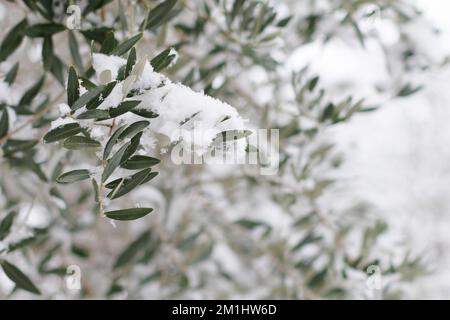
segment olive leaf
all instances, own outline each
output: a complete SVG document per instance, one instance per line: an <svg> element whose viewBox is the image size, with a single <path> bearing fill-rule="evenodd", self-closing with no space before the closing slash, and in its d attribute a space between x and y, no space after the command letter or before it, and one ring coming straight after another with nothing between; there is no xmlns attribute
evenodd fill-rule
<svg viewBox="0 0 450 320"><path fill-rule="evenodd" d="M131 208L129 209L125 209L110 211L104 213L106 217L107 217L114 220L119 220L123 221L134 220L141 218L153 211L153 208Z"/></svg>

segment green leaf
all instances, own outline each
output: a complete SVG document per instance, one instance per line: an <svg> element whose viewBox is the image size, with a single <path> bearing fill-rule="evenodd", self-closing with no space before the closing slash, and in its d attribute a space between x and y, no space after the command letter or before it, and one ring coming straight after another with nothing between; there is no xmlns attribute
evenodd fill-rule
<svg viewBox="0 0 450 320"><path fill-rule="evenodd" d="M412 85L408 83L401 89L397 95L397 96L402 97L406 97L414 94L422 89L422 86L415 86L417 87L410 86Z"/></svg>
<svg viewBox="0 0 450 320"><path fill-rule="evenodd" d="M109 31L105 39L102 44L100 51L100 53L105 54L110 54L114 49L117 45L117 42L114 36L114 32L111 31L110 33Z"/></svg>
<svg viewBox="0 0 450 320"><path fill-rule="evenodd" d="M44 37L51 36L55 34L63 31L66 30L65 26L60 24L52 23L44 23L40 24L37 24L30 26L25 29L25 34L29 37L33 38L34 37Z"/></svg>
<svg viewBox="0 0 450 320"><path fill-rule="evenodd" d="M325 267L325 268L318 272L314 275L311 278L307 283L308 287L313 288L317 288L322 286L325 282L325 281L328 271L327 267Z"/></svg>
<svg viewBox="0 0 450 320"><path fill-rule="evenodd" d="M135 174L130 177L122 179L119 179L124 181L118 183L118 188L115 188L106 196L110 199L115 199L120 197L128 193L143 183L151 173L151 169L149 168L150 169L145 169Z"/></svg>
<svg viewBox="0 0 450 320"><path fill-rule="evenodd" d="M120 127L112 134L105 147L103 156L103 160L107 159L114 146L117 142L119 137L126 128L126 126L125 125Z"/></svg>
<svg viewBox="0 0 450 320"><path fill-rule="evenodd" d="M177 2L177 0L166 0L160 4L150 11L146 19L141 26L141 30L146 29L152 29L154 30L165 22L166 22L169 16L169 12L170 12Z"/></svg>
<svg viewBox="0 0 450 320"><path fill-rule="evenodd" d="M10 85L13 83L17 75L19 67L19 62L16 62L13 67L9 70L5 77L4 81Z"/></svg>
<svg viewBox="0 0 450 320"><path fill-rule="evenodd" d="M101 197L100 199L101 194L100 192L100 188L96 180L97 179L92 179L92 183L94 191L94 198L97 203L100 203L101 201Z"/></svg>
<svg viewBox="0 0 450 320"><path fill-rule="evenodd" d="M66 68L64 64L58 56L54 55L53 58L52 65L51 63L50 71L53 75L64 88L64 77L63 72L65 69Z"/></svg>
<svg viewBox="0 0 450 320"><path fill-rule="evenodd" d="M123 114L131 110L135 107L141 103L141 101L135 100L126 100L128 101L124 101L117 106L118 107L109 109L109 114L111 118L114 118Z"/></svg>
<svg viewBox="0 0 450 320"><path fill-rule="evenodd" d="M79 97L79 83L77 73L74 67L72 65L69 70L68 77L67 90L67 94L68 104L71 108L75 102Z"/></svg>
<svg viewBox="0 0 450 320"><path fill-rule="evenodd" d="M34 236L30 236L20 240L17 242L10 243L8 249L8 253L12 252L19 249L23 248L32 244L36 242L39 238L40 237Z"/></svg>
<svg viewBox="0 0 450 320"><path fill-rule="evenodd" d="M139 132L145 129L150 123L151 122L147 121L143 120L145 121L139 121L134 123L130 125L120 134L119 139L120 140L124 139L130 136L133 136Z"/></svg>
<svg viewBox="0 0 450 320"><path fill-rule="evenodd" d="M111 219L123 221L134 220L141 218L153 211L153 208L129 208L131 209L126 209L111 211L105 212L105 216Z"/></svg>
<svg viewBox="0 0 450 320"><path fill-rule="evenodd" d="M335 113L335 107L333 103L329 103L325 108L322 113L322 114L320 118L321 121L325 121L326 120L334 117Z"/></svg>
<svg viewBox="0 0 450 320"><path fill-rule="evenodd" d="M77 134L81 132L82 130L78 123L69 123L57 127L49 131L43 138L46 143L49 143L61 140Z"/></svg>
<svg viewBox="0 0 450 320"><path fill-rule="evenodd" d="M313 234L315 233L310 232L295 245L291 250L292 251L296 251L309 244L322 240L322 236L317 236Z"/></svg>
<svg viewBox="0 0 450 320"><path fill-rule="evenodd" d="M68 184L88 179L90 178L90 174L89 170L85 169L76 169L78 170L73 170L65 173L59 176L55 181L61 184Z"/></svg>
<svg viewBox="0 0 450 320"><path fill-rule="evenodd" d="M95 88L97 86L94 83L87 78L79 76L79 80L81 81L81 85L87 89L88 90Z"/></svg>
<svg viewBox="0 0 450 320"><path fill-rule="evenodd" d="M25 28L27 25L27 19L25 18L13 27L6 35L0 47L0 62L4 61L10 55L19 47L22 42Z"/></svg>
<svg viewBox="0 0 450 320"><path fill-rule="evenodd" d="M41 78L26 91L22 97L19 102L19 106L24 107L24 106L28 106L37 95L41 89L43 85L45 78L43 75Z"/></svg>
<svg viewBox="0 0 450 320"><path fill-rule="evenodd" d="M151 235L150 231L145 231L135 240L128 245L122 252L118 257L114 265L114 269L122 267L128 264L135 259L138 254L149 245L151 239Z"/></svg>
<svg viewBox="0 0 450 320"><path fill-rule="evenodd" d="M120 167L131 170L137 170L151 167L160 163L160 160L152 157L141 155L135 155L123 163Z"/></svg>
<svg viewBox="0 0 450 320"><path fill-rule="evenodd" d="M105 185L106 188L111 189L116 189L117 187L125 182L125 179L123 178L119 178L112 181ZM140 185L144 184L148 182L154 178L158 175L158 172L151 172L140 184Z"/></svg>
<svg viewBox="0 0 450 320"><path fill-rule="evenodd" d="M97 148L101 146L101 143L95 140L82 136L74 136L67 138L64 142L64 147L68 149L75 150L86 148Z"/></svg>
<svg viewBox="0 0 450 320"><path fill-rule="evenodd" d="M91 12L94 12L99 9L103 7L109 3L113 1L114 0L91 0L87 3L89 4L84 8L83 12L83 16L84 16Z"/></svg>
<svg viewBox="0 0 450 320"><path fill-rule="evenodd" d="M279 21L278 20L277 27L278 27L282 28L286 26L290 21L293 17L294 16L289 16L285 18L284 18Z"/></svg>
<svg viewBox="0 0 450 320"><path fill-rule="evenodd" d="M4 240L9 233L14 220L16 216L16 212L12 211L1 221L0 226L0 241Z"/></svg>
<svg viewBox="0 0 450 320"><path fill-rule="evenodd" d="M9 279L15 283L17 287L35 294L40 295L41 293L40 291L26 275L19 269L15 266L4 260L0 262L0 263L4 272Z"/></svg>
<svg viewBox="0 0 450 320"><path fill-rule="evenodd" d="M5 108L2 113L2 115L0 119L0 138L4 136L8 133L9 127L9 117L8 113L7 108Z"/></svg>
<svg viewBox="0 0 450 320"><path fill-rule="evenodd" d="M268 226L266 223L258 221L246 219L242 219L235 222L235 223L243 227L244 228L251 230L261 226L267 227Z"/></svg>
<svg viewBox="0 0 450 320"><path fill-rule="evenodd" d="M79 46L73 31L69 30L68 35L69 48L73 62L77 67L80 72L82 73L83 69L83 65L81 57L79 50Z"/></svg>
<svg viewBox="0 0 450 320"><path fill-rule="evenodd" d="M30 169L43 181L45 182L48 181L46 176L41 167L38 163L36 163L32 157L26 157L25 160L25 162Z"/></svg>
<svg viewBox="0 0 450 320"><path fill-rule="evenodd" d="M98 95L92 100L88 103L87 102L86 108L89 109L95 109L110 95L112 91L115 87L117 83L117 81L112 81L104 86L104 88L99 95Z"/></svg>
<svg viewBox="0 0 450 320"><path fill-rule="evenodd" d="M105 182L114 171L122 162L122 158L126 150L132 142L128 142L119 149L111 158L107 163L104 169L102 176L102 182Z"/></svg>
<svg viewBox="0 0 450 320"><path fill-rule="evenodd" d="M151 62L150 62L153 68L156 72L159 72L168 66L169 66L172 61L176 58L176 54L171 54L171 52L173 52L171 48L165 50L152 59Z"/></svg>
<svg viewBox="0 0 450 320"><path fill-rule="evenodd" d="M195 247L191 252L186 262L187 265L193 265L201 262L205 260L212 254L213 250L213 243L204 243L199 246Z"/></svg>
<svg viewBox="0 0 450 320"><path fill-rule="evenodd" d="M106 37L108 32L112 31L114 29L107 27L101 27L99 28L93 28L81 31L80 32L82 33L84 37L90 41L94 41L100 43L102 43Z"/></svg>
<svg viewBox="0 0 450 320"><path fill-rule="evenodd" d="M53 55L54 57L53 49L53 42L51 37L45 37L43 42L42 51L42 56L44 68L46 70L50 70L53 62Z"/></svg>
<svg viewBox="0 0 450 320"><path fill-rule="evenodd" d="M125 78L129 76L136 62L136 49L133 47L130 51L129 55L128 55L126 67L124 77Z"/></svg>
<svg viewBox="0 0 450 320"><path fill-rule="evenodd" d="M119 44L111 53L111 55L121 56L122 55L129 51L140 39L142 37L142 33L140 33L130 38Z"/></svg>
<svg viewBox="0 0 450 320"><path fill-rule="evenodd" d="M95 109L91 109L93 110L88 110L82 113L77 116L77 119L88 119L103 120L108 119L110 118L110 114L107 110Z"/></svg>
<svg viewBox="0 0 450 320"><path fill-rule="evenodd" d="M102 92L105 87L104 85L99 85L80 96L73 104L71 108L73 111L78 109L84 106L98 97Z"/></svg>
<svg viewBox="0 0 450 320"><path fill-rule="evenodd" d="M139 132L131 139L129 147L126 149L124 154L121 160L121 164L122 164L127 160L136 152L139 147L140 143L140 140L142 136L142 132Z"/></svg>
<svg viewBox="0 0 450 320"><path fill-rule="evenodd" d="M3 146L3 151L5 156L8 156L16 152L20 151L24 151L32 148L39 142L36 140L25 140L9 139Z"/></svg>
<svg viewBox="0 0 450 320"><path fill-rule="evenodd" d="M308 83L308 90L312 92L314 90L318 83L320 78L319 76L315 76L317 77L313 77Z"/></svg>

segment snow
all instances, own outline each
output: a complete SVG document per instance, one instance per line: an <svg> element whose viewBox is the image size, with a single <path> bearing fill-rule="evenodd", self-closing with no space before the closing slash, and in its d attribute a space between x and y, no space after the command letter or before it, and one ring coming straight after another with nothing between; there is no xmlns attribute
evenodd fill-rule
<svg viewBox="0 0 450 320"><path fill-rule="evenodd" d="M63 117L69 114L70 114L71 110L70 108L67 104L63 103L62 103L58 105L58 110L60 114L61 117Z"/></svg>
<svg viewBox="0 0 450 320"><path fill-rule="evenodd" d="M69 117L64 117L66 118L59 118L51 122L51 129L55 129L56 128L70 123L74 123L78 122L74 119Z"/></svg>
<svg viewBox="0 0 450 320"><path fill-rule="evenodd" d="M163 75L154 71L145 55L134 67L130 76L117 84L109 96L101 104L98 109L107 109L118 106L123 100L127 100L124 93L128 91L127 87L131 86L134 89L139 91L140 95L127 99L132 100L138 99L142 101L136 108L157 112L160 116L152 120L151 129L155 132L169 137L171 143L184 139L188 144L192 142L190 138L193 132L201 132L201 137L195 139L195 144L199 147L200 153L204 153L211 144L217 134L226 130L241 130L245 129L244 121L239 115L236 109L228 104L206 95L201 92L195 92L188 87L178 83L174 83ZM126 64L126 60L116 56L108 56L103 54L95 53L93 57L93 64L98 80L105 70L110 70L114 79L117 75L120 67ZM132 114L126 114L118 118L123 122L130 123L140 118ZM244 142L239 142L243 151L245 147ZM220 122L225 117L229 117L227 121ZM185 122L194 115L192 120ZM147 134L151 142L152 137ZM149 147L154 143L148 143ZM144 141L148 138L144 137Z"/></svg>
<svg viewBox="0 0 450 320"><path fill-rule="evenodd" d="M110 56L102 54L95 53L92 57L92 63L93 67L96 71L97 79L100 80L100 75L106 70L110 70L112 79L114 79L117 77L120 67L126 64L126 60L123 59L117 56L112 55Z"/></svg>

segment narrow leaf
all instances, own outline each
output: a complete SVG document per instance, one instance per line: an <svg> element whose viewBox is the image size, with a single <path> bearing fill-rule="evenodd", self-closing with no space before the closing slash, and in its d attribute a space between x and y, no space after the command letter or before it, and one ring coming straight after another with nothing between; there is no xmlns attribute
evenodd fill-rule
<svg viewBox="0 0 450 320"><path fill-rule="evenodd" d="M161 3L149 12L148 16L144 22L146 22L145 26L141 26L141 29L155 29L162 24L167 21L167 19L169 15L169 13L175 5L177 1L178 0L167 0Z"/></svg>
<svg viewBox="0 0 450 320"><path fill-rule="evenodd" d="M128 193L143 183L148 176L151 172L151 169L145 169L135 174L130 177L126 178L117 191L116 189L115 189L108 194L107 197L111 199L115 199L120 197Z"/></svg>
<svg viewBox="0 0 450 320"><path fill-rule="evenodd" d="M82 113L77 116L77 119L88 119L103 120L108 119L110 118L110 114L108 111L99 109L91 109L93 110L88 110Z"/></svg>
<svg viewBox="0 0 450 320"><path fill-rule="evenodd" d="M1 265L3 270L8 278L15 283L17 287L35 294L40 295L41 293L40 291L33 283L22 271L12 264L4 260L0 263Z"/></svg>
<svg viewBox="0 0 450 320"><path fill-rule="evenodd" d="M111 219L116 220L126 221L131 220L135 220L143 217L153 211L153 208L132 208L130 209L126 209L111 211L105 212L105 216Z"/></svg>
<svg viewBox="0 0 450 320"><path fill-rule="evenodd" d="M12 225L16 216L16 212L12 211L1 221L0 226L0 241L4 240L9 233Z"/></svg>
<svg viewBox="0 0 450 320"><path fill-rule="evenodd" d="M6 35L0 47L0 62L4 61L10 55L19 47L22 42L24 34L23 33L27 24L26 17L13 27Z"/></svg>
<svg viewBox="0 0 450 320"><path fill-rule="evenodd" d="M83 65L81 57L79 50L79 46L73 31L70 30L68 34L69 48L73 62L81 73L83 72Z"/></svg>
<svg viewBox="0 0 450 320"><path fill-rule="evenodd" d="M160 163L160 160L152 157L141 155L135 155L123 163L121 167L126 169L133 170L137 170L151 167Z"/></svg>
<svg viewBox="0 0 450 320"><path fill-rule="evenodd" d="M45 79L43 75L41 78L26 91L22 97L19 102L19 106L28 106L37 95L41 89Z"/></svg>
<svg viewBox="0 0 450 320"><path fill-rule="evenodd" d="M113 147L116 143L117 142L119 137L126 128L126 126L125 125L120 127L112 134L105 147L103 157L104 160L107 159Z"/></svg>
<svg viewBox="0 0 450 320"><path fill-rule="evenodd" d="M104 88L104 85L100 85L85 93L76 100L71 107L72 110L76 110L84 106L98 97L102 92Z"/></svg>
<svg viewBox="0 0 450 320"><path fill-rule="evenodd" d="M2 113L2 115L0 118L0 138L4 136L8 133L9 127L9 117L8 113L7 108L5 108Z"/></svg>
<svg viewBox="0 0 450 320"><path fill-rule="evenodd" d="M113 51L117 44L117 42L114 36L114 32L110 31L107 35L101 46L100 53L106 54L110 54Z"/></svg>
<svg viewBox="0 0 450 320"><path fill-rule="evenodd" d="M145 129L150 123L151 122L147 121L143 120L145 121L139 121L134 123L130 125L120 134L119 139L121 140L126 138L130 136L133 136L139 132Z"/></svg>
<svg viewBox="0 0 450 320"><path fill-rule="evenodd" d="M126 150L130 144L130 142L128 142L119 149L111 158L107 163L104 169L102 176L102 182L105 182L118 166L121 164L122 158Z"/></svg>
<svg viewBox="0 0 450 320"><path fill-rule="evenodd" d="M75 69L72 65L69 70L68 77L67 90L67 94L68 104L71 108L77 99L78 101L79 95L79 83L77 74Z"/></svg>
<svg viewBox="0 0 450 320"><path fill-rule="evenodd" d="M66 139L63 144L65 148L75 150L86 148L97 148L101 146L101 143L95 140L82 136L73 136Z"/></svg>
<svg viewBox="0 0 450 320"><path fill-rule="evenodd" d="M52 35L63 31L66 30L65 26L63 25L58 24L54 23L43 23L41 24L37 24L30 26L25 29L25 33L27 36L32 38L37 37L41 37L52 36Z"/></svg>
<svg viewBox="0 0 450 320"><path fill-rule="evenodd" d="M125 78L129 76L136 62L136 49L133 47L130 51L129 55L128 55L126 67L124 77Z"/></svg>
<svg viewBox="0 0 450 320"><path fill-rule="evenodd" d="M46 143L49 143L64 139L77 134L81 132L82 130L78 123L69 123L60 126L56 128L49 131L43 138Z"/></svg>
<svg viewBox="0 0 450 320"><path fill-rule="evenodd" d="M19 67L19 62L16 62L13 67L9 70L5 77L5 79L4 81L10 85L13 83L17 75Z"/></svg>
<svg viewBox="0 0 450 320"><path fill-rule="evenodd" d="M122 55L129 51L140 39L142 37L142 33L140 33L126 40L117 46L111 53L111 55L121 56Z"/></svg>
<svg viewBox="0 0 450 320"><path fill-rule="evenodd" d="M109 114L111 118L113 118L123 114L131 110L135 107L141 103L141 101L135 100L127 100L129 101L124 101L121 103L115 108L113 108L109 109Z"/></svg>
<svg viewBox="0 0 450 320"><path fill-rule="evenodd" d="M73 170L65 173L59 176L56 180L58 183L63 184L68 184L88 179L90 178L90 174L89 170L83 169L79 169L77 170Z"/></svg>

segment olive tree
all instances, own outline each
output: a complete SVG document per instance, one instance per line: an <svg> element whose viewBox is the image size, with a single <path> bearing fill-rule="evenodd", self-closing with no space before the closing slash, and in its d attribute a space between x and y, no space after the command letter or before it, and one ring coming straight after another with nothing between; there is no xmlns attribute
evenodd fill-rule
<svg viewBox="0 0 450 320"><path fill-rule="evenodd" d="M167 0L163 1L109 0L81 1L21 0L2 2L2 37L0 49L0 262L3 272L0 276L0 296L6 298L104 298L286 298L291 299L401 297L401 282L419 276L424 268L420 257L384 248L378 240L389 235L389 223L376 216L364 202L338 200L339 166L345 159L335 150L329 129L342 126L361 113L374 112L383 104L374 105L352 86L328 87L306 62L302 68L292 69L287 62L297 49L315 42L324 47L336 38L360 49L373 42L381 48L391 80L384 87L372 88L388 99L401 99L420 90L421 86L408 80L426 67L427 60L416 52L417 43L403 29L421 14L406 1L378 0L289 1L239 0ZM195 163L203 155L212 150L235 151L240 156L256 155L258 164ZM389 23L400 35L398 43L387 45L373 21ZM194 162L174 161L181 145L184 153L192 146ZM256 138L258 129L268 129L270 147L261 146ZM368 284L372 273L383 276L383 282ZM195 137L196 130L202 130L201 140Z"/></svg>

